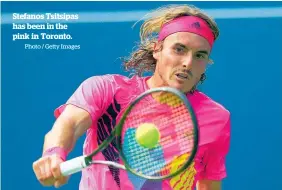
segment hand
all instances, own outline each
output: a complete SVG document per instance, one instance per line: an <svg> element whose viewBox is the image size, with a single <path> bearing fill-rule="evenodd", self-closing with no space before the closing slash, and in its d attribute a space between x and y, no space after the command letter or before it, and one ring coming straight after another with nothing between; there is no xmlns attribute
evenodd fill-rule
<svg viewBox="0 0 282 190"><path fill-rule="evenodd" d="M36 176L40 183L44 186L54 186L57 188L67 183L69 177L62 176L59 165L64 161L58 156L56 155L52 155L48 156L42 157L33 163L33 170Z"/></svg>

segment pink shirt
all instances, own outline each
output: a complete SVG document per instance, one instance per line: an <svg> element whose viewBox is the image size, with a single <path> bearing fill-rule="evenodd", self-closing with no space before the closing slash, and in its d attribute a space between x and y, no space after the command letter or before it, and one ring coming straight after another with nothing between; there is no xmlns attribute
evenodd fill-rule
<svg viewBox="0 0 282 190"><path fill-rule="evenodd" d="M220 180L226 177L225 158L229 150L230 138L230 113L224 107L217 103L201 92L197 91L192 95L186 95L191 103L197 115L199 126L200 138L199 148L194 161L190 168L182 174L171 179L156 182L144 180L133 175L129 172L104 165L92 165L82 171L82 176L80 184L80 190L161 190L184 189L191 190L195 188L196 182L200 179ZM120 115L132 99L148 89L146 81L150 77L139 77L135 76L131 78L119 75L104 75L102 76L96 76L89 78L83 82L65 104L55 110L55 116L58 117L67 104L72 104L86 110L91 115L93 123L91 128L87 132L83 148L83 154L89 154L109 135L118 121ZM113 142L108 148L93 158L97 160L106 160L120 162L119 154Z"/></svg>

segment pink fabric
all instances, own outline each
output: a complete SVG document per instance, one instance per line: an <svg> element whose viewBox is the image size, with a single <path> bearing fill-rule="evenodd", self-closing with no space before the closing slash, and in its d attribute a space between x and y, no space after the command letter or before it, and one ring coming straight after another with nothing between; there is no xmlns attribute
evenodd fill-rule
<svg viewBox="0 0 282 190"><path fill-rule="evenodd" d="M188 170L178 176L171 179L158 182L145 181L145 180L138 178L124 170L113 170L107 166L103 165L93 165L83 170L80 185L80 190L92 190L96 189L103 190L151 190L194 189L196 182L200 179L221 180L226 177L225 158L229 150L230 136L230 113L224 107L217 103L201 92L196 91L193 95L186 96L191 102L197 115L199 124L200 138L199 150L193 163ZM55 110L55 116L58 117L67 104L73 104L89 112L93 121L93 125L87 132L83 148L83 154L90 154L98 145L111 131L115 122L118 122L121 114L131 100L135 98L141 93L148 89L146 83L147 77L143 78L137 77L128 78L120 75L105 75L92 77L84 81L65 104ZM109 150L99 154L93 159L102 160L113 160L121 163L116 150L110 145Z"/></svg>
<svg viewBox="0 0 282 190"><path fill-rule="evenodd" d="M43 156L54 155L54 154L58 155L64 162L66 159L68 154L66 150L60 147L54 147L47 149L43 154Z"/></svg>
<svg viewBox="0 0 282 190"><path fill-rule="evenodd" d="M207 22L200 18L195 16L183 16L175 19L163 25L159 34L158 41L161 41L171 34L178 32L189 32L197 34L205 38L209 43L212 48L214 41L214 36L212 31L208 25Z"/></svg>

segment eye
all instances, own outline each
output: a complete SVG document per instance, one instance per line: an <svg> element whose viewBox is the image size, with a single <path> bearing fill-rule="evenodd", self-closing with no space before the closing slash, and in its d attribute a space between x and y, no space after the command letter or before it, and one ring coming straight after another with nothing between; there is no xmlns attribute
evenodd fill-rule
<svg viewBox="0 0 282 190"><path fill-rule="evenodd" d="M183 54L185 52L185 48L180 46L178 46L174 48L175 52L178 54Z"/></svg>
<svg viewBox="0 0 282 190"><path fill-rule="evenodd" d="M199 59L203 60L206 59L207 59L207 55L206 54L198 53L200 54L196 54L196 58Z"/></svg>

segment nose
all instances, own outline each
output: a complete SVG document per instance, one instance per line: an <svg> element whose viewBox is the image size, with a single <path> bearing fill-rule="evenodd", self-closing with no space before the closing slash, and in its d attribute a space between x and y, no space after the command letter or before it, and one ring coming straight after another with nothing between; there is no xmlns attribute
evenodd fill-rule
<svg viewBox="0 0 282 190"><path fill-rule="evenodd" d="M192 53L190 52L189 52L183 61L182 66L187 69L190 69L192 67L193 57Z"/></svg>

